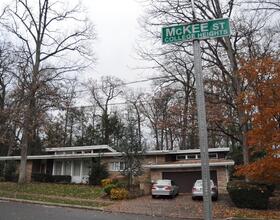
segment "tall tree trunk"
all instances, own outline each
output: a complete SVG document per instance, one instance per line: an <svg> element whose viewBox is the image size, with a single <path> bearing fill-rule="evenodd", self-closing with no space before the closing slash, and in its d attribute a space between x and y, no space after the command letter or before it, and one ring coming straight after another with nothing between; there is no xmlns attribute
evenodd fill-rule
<svg viewBox="0 0 280 220"><path fill-rule="evenodd" d="M189 92L187 90L186 86L184 86L184 94L185 92L183 111L183 118L182 122L181 137L180 149L187 149L187 133L188 119L187 117L188 113L189 97Z"/></svg>
<svg viewBox="0 0 280 220"><path fill-rule="evenodd" d="M68 122L69 118L69 108L67 105L65 116L64 132L63 145L63 147L66 147L67 135Z"/></svg>
<svg viewBox="0 0 280 220"><path fill-rule="evenodd" d="M23 184L26 183L26 172L27 156L29 140L29 135L30 129L29 131L30 122L29 109L28 107L25 111L24 120L23 130L23 134L21 148L21 157L19 169L19 177L18 182L19 184Z"/></svg>
<svg viewBox="0 0 280 220"><path fill-rule="evenodd" d="M242 91L242 84L240 78L238 74L238 67L236 57L229 37L225 37L224 43L222 43L225 47L230 63L232 71L232 86L234 91L233 91L236 96L238 98ZM243 161L245 165L249 163L248 147L247 146L246 133L248 130L246 119L244 110L238 109L238 117L240 128L240 137L242 144L243 157ZM222 18L222 13L220 5L219 0L215 0L216 10L219 18Z"/></svg>

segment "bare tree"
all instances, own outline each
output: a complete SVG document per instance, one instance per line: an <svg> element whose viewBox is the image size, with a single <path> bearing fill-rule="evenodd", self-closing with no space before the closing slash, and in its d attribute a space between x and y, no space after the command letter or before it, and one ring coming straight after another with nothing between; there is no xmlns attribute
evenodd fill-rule
<svg viewBox="0 0 280 220"><path fill-rule="evenodd" d="M251 4L252 4L252 10L265 10L273 12L271 13L279 12L280 10L280 1L278 0L248 0L250 1L245 1L246 3Z"/></svg>
<svg viewBox="0 0 280 220"><path fill-rule="evenodd" d="M63 79L62 75L67 72L75 71L79 70L89 63L75 58L82 57L90 61L91 55L88 44L94 38L92 26L88 23L78 5L71 9L66 9L67 7L61 2L46 0L39 0L34 4L27 0L14 0L13 4L5 8L4 20L0 23L12 34L16 37L18 46L20 63L18 64L19 69L17 75L19 91L22 99L23 119L23 124L21 152L21 160L19 172L19 183L26 183L26 169L27 153L28 147L34 139L34 128L38 127L38 123L40 123L40 119L49 107L58 104L57 94L59 81ZM66 29L65 26L71 26L75 26L75 29Z"/></svg>
<svg viewBox="0 0 280 220"><path fill-rule="evenodd" d="M244 83L240 78L238 72L238 57L243 56L247 57L259 55L260 56L277 50L277 38L278 34L277 31L270 32L265 33L265 27L268 28L266 14L256 14L256 12L247 12L245 16L237 1L230 0L226 1L212 0L214 1L202 0L197 0L195 4L198 20L206 20L227 17L235 17L232 21L233 33L232 37L219 38L217 40L206 40L201 43L202 49L202 56L204 68L204 76L207 82L215 82L213 89L207 90L210 87L206 86L207 97L214 96L217 100L216 104L222 106L227 105L228 110L231 114L225 117L233 117L232 124L233 129L224 128L217 123L215 128L220 128L225 135L228 134L243 147L243 155L244 163L248 163L248 153L246 145L247 118L243 110L239 108L236 102L236 98L247 88ZM160 46L160 27L175 24L192 22L192 11L190 1L176 1L170 0L156 1L150 0L147 12L141 23L149 38L152 42L153 47L149 50L140 50L141 55L155 64L152 68L158 68L165 74L169 75L171 79L174 79L170 73L178 73L176 69L181 62L181 67L186 71L179 71L183 74L190 75L192 72L192 68L189 63L193 58L191 44L186 42L182 43L176 43L169 45ZM185 94L191 96L193 93ZM168 67L168 60L171 64ZM214 100L209 98L209 101Z"/></svg>
<svg viewBox="0 0 280 220"><path fill-rule="evenodd" d="M101 82L99 83L96 81L90 81L88 86L90 90L93 101L100 109L101 110L101 114L100 116L102 121L101 126L102 124L102 134L103 144L109 144L110 129L109 120L109 113L110 115L109 108L110 102L117 97L122 93L122 89L121 86L123 83L121 80L115 77L110 76L106 76L101 78Z"/></svg>

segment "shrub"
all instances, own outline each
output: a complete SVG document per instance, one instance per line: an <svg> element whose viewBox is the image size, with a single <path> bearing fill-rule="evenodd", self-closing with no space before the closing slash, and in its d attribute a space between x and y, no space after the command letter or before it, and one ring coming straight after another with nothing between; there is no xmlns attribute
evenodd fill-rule
<svg viewBox="0 0 280 220"><path fill-rule="evenodd" d="M127 199L128 197L128 191L126 189L122 188L113 188L111 191L110 198L114 200L118 200Z"/></svg>
<svg viewBox="0 0 280 220"><path fill-rule="evenodd" d="M127 182L116 182L115 184L117 188L127 188Z"/></svg>
<svg viewBox="0 0 280 220"><path fill-rule="evenodd" d="M71 176L67 175L54 175L54 177L53 175L51 179L53 180L50 182L59 183L70 183L71 181Z"/></svg>
<svg viewBox="0 0 280 220"><path fill-rule="evenodd" d="M53 176L49 174L34 173L31 177L32 181L37 182L53 182Z"/></svg>
<svg viewBox="0 0 280 220"><path fill-rule="evenodd" d="M101 187L103 187L103 188L107 186L108 185L112 184L113 182L113 180L108 178L106 179L101 180Z"/></svg>
<svg viewBox="0 0 280 220"><path fill-rule="evenodd" d="M8 181L17 182L18 180L18 175L16 173L16 162L14 161L7 161L6 164L4 176L6 181Z"/></svg>
<svg viewBox="0 0 280 220"><path fill-rule="evenodd" d="M93 158L92 162L91 171L89 177L89 184L92 185L100 185L102 179L106 179L109 176L106 165L101 163L100 158Z"/></svg>
<svg viewBox="0 0 280 220"><path fill-rule="evenodd" d="M262 209L267 209L268 207L269 197L271 193L268 188L265 184L261 184L253 183L242 181L230 181L232 182L228 182L227 189L229 193L229 195L231 199L236 206L240 208Z"/></svg>
<svg viewBox="0 0 280 220"><path fill-rule="evenodd" d="M3 177L4 175L4 161L0 161L0 177Z"/></svg>
<svg viewBox="0 0 280 220"><path fill-rule="evenodd" d="M111 191L113 188L117 188L118 187L114 184L110 184L108 185L103 188L104 192L108 195L110 195Z"/></svg>
<svg viewBox="0 0 280 220"><path fill-rule="evenodd" d="M0 182L4 182L5 180L5 178L1 176L0 177Z"/></svg>

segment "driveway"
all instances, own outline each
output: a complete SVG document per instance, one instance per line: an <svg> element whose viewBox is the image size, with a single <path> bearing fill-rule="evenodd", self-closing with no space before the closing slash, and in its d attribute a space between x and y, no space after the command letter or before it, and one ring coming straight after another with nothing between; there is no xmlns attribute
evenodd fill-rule
<svg viewBox="0 0 280 220"><path fill-rule="evenodd" d="M201 200L193 201L190 194L181 194L174 199L170 199L162 198L152 199L151 196L146 196L142 197L132 200L121 201L112 205L107 207L106 210L122 212L129 213L139 213L147 215L158 216L174 217L179 218L202 218L202 207L203 203ZM224 199L220 199L219 201L213 203L214 206L220 206L224 204Z"/></svg>
<svg viewBox="0 0 280 220"><path fill-rule="evenodd" d="M120 201L113 204L105 208L105 210L117 212L131 213L135 213L154 216L163 216L173 218L180 218L201 219L203 215L203 201L201 200L192 201L190 194L180 194L179 196L173 199L152 199L151 196L144 196L136 199L130 200ZM229 196L226 194L220 195L218 201L213 202L213 216L218 219L223 219L228 217L237 216L261 217L266 216L280 216L280 209L279 205L275 205L274 201L272 202L273 206L268 210L257 210L239 209L234 206L230 200Z"/></svg>

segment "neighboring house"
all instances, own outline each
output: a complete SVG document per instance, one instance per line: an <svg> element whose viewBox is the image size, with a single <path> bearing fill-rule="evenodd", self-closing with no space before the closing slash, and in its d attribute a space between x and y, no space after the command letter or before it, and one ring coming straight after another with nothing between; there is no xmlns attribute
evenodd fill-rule
<svg viewBox="0 0 280 220"><path fill-rule="evenodd" d="M125 165L121 160L122 153L117 151L106 145L97 145L93 146L66 147L60 148L45 148L46 155L36 155L28 156L27 169L27 178L30 182L32 173L42 173L54 175L70 175L72 183L85 183L87 182L91 164L91 159L95 157L101 157L101 162L107 164L110 177L120 177ZM180 192L191 192L194 181L201 178L200 149L187 149L189 150L155 151L146 151L143 156L143 175L135 179L140 183L140 187L148 194L151 182L161 179L171 179L175 181L180 188ZM226 158L229 148L209 148L209 161L211 178L218 186L219 192L226 192L226 184L228 181L228 167L234 165L234 161ZM0 160L20 160L20 156L9 156L7 157L0 157Z"/></svg>

